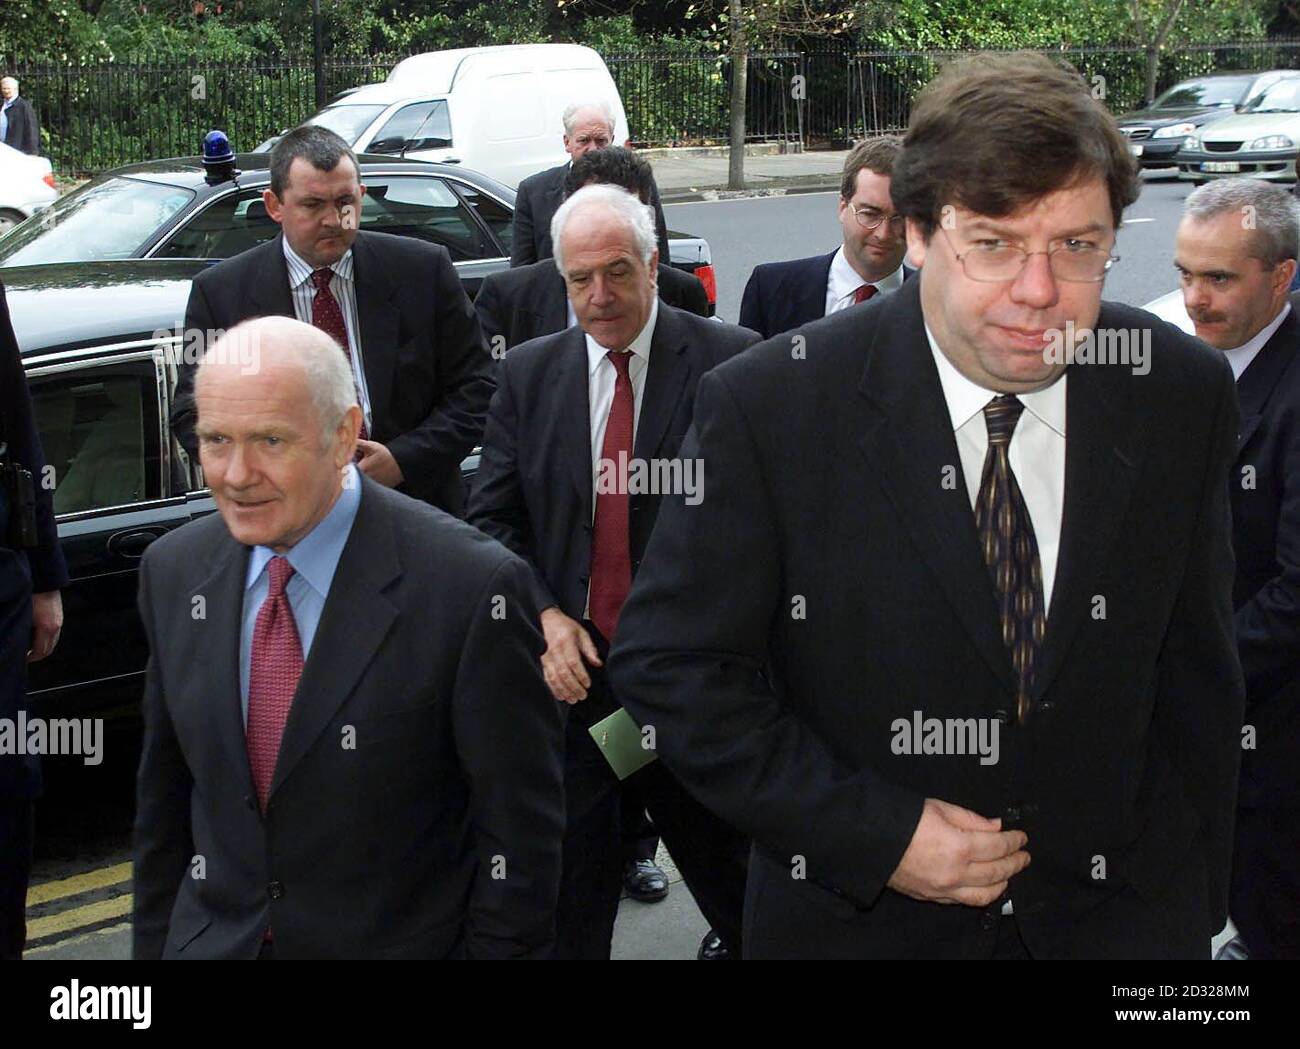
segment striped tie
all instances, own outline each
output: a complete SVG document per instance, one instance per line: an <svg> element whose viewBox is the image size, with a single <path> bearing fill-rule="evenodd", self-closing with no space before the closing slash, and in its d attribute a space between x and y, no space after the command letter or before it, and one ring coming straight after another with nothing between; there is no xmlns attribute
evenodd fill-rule
<svg viewBox="0 0 1300 1049"><path fill-rule="evenodd" d="M983 409L989 439L976 508L976 522L985 562L992 580L999 609L1003 641L1009 650L1018 679L1017 716L1022 724L1028 713L1036 657L1045 632L1045 615L1040 560L1033 526L1020 489L1009 462L1009 443L1024 406L1015 396L1005 395L994 398Z"/></svg>

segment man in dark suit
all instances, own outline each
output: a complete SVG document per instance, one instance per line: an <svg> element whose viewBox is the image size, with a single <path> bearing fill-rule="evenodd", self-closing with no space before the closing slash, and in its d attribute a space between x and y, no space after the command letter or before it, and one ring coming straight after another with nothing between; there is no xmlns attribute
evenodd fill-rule
<svg viewBox="0 0 1300 1049"><path fill-rule="evenodd" d="M613 112L605 102L570 104L563 113L564 149L570 156L570 161L525 178L517 187L512 239L511 267L525 266L553 256L551 221L566 195L565 182L571 164L589 152L606 148L613 144L615 122ZM654 210L660 260L666 265L670 262L666 223L657 188L652 182L650 203Z"/></svg>
<svg viewBox="0 0 1300 1049"><path fill-rule="evenodd" d="M1236 575L1233 595L1239 654L1247 686L1240 797L1236 820L1230 913L1239 935L1220 952L1220 957L1300 958L1300 663L1300 320L1289 292L1300 252L1300 207L1284 188L1244 178L1211 182L1187 196L1174 259L1181 275L1185 305L1200 338L1222 352L1234 372L1241 421L1230 483Z"/></svg>
<svg viewBox="0 0 1300 1049"><path fill-rule="evenodd" d="M637 722L655 727L660 758L706 806L753 837L745 933L746 957L1035 958L1205 957L1225 918L1243 689L1233 643L1228 468L1235 450L1236 408L1228 366L1201 344L1140 312L1099 299L1123 208L1137 197L1137 172L1123 136L1077 76L1038 55L1011 54L951 64L917 97L893 192L920 275L895 294L767 341L704 376L683 455L702 457L711 486L699 505L667 499L622 619L609 666L613 687ZM1101 335L1113 363L1097 363Z"/></svg>
<svg viewBox="0 0 1300 1049"><path fill-rule="evenodd" d="M656 259L650 210L619 188L597 185L578 190L555 216L559 264L580 325L518 347L503 359L470 504L469 520L530 561L547 647L541 666L554 696L570 705L566 738L566 842L557 924L558 954L573 958L608 958L621 881L619 784L587 729L619 708L601 669L628 588L653 528L663 490L633 484L633 470L663 470L687 487L689 464L678 460L678 446L691 420L695 388L702 374L756 341L754 333L692 316L659 302L653 285ZM649 812L704 914L732 950L739 944L744 855L741 837L692 800L656 762L638 771Z"/></svg>
<svg viewBox="0 0 1300 1049"><path fill-rule="evenodd" d="M35 505L29 524L34 524L35 545L28 546L16 533L12 489L0 479L0 719L13 726L27 707L27 663L45 659L56 646L64 617L59 590L69 581L57 533L51 487L45 483L45 463L20 353L7 309L4 288L0 283L0 461L8 470L19 466L33 474ZM40 763L37 755L0 753L0 960L20 959L26 936L25 916L27 888L32 860L34 801L41 791Z"/></svg>
<svg viewBox="0 0 1300 1049"><path fill-rule="evenodd" d="M901 217L895 211L891 196L892 169L901 147L901 139L890 134L865 140L846 156L837 211L842 231L842 245L827 255L755 266L742 297L740 324L770 337L897 289L911 272L904 264L905 242Z"/></svg>
<svg viewBox="0 0 1300 1049"><path fill-rule="evenodd" d="M187 346L257 315L291 316L325 330L349 352L363 417L358 468L371 479L456 514L465 502L459 464L478 442L492 390L492 363L475 313L444 247L357 229L363 194L355 157L341 138L324 128L303 126L283 136L271 153L271 187L263 194L269 216L283 227L279 236L202 272L194 281L186 313ZM197 455L192 388L196 357L188 354L181 364L172 426L192 459Z"/></svg>
<svg viewBox="0 0 1300 1049"><path fill-rule="evenodd" d="M484 279L474 303L490 346L504 352L527 341L559 331L576 323L563 282L552 256L528 265L490 274ZM653 172L648 163L628 149L613 146L586 152L565 170L564 195L568 196L583 186L594 183L617 185L649 204L654 192ZM657 267L657 289L662 303L702 316L709 316L708 297L701 282L694 276L660 262Z"/></svg>
<svg viewBox="0 0 1300 1049"><path fill-rule="evenodd" d="M561 721L536 667L542 647L528 566L462 522L373 482L351 464L361 419L348 362L325 334L296 320L271 316L242 324L211 347L197 381L201 459L219 511L157 541L141 563L140 608L150 646L135 836L134 956L141 958L358 958L548 957L552 949L562 830ZM257 370L240 365L249 344L258 348Z"/></svg>
<svg viewBox="0 0 1300 1049"><path fill-rule="evenodd" d="M39 125L33 108L28 101L20 96L18 81L12 77L4 77L0 82L0 96L4 100L0 106L0 140L13 148L30 155L40 155Z"/></svg>

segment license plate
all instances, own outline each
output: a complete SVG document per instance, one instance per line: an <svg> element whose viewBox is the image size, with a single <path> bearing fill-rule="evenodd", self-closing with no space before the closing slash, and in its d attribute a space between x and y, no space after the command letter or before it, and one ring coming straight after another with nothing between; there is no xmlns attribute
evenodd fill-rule
<svg viewBox="0 0 1300 1049"><path fill-rule="evenodd" d="M1240 163L1233 161L1207 161L1202 163L1201 168L1202 172L1225 173L1235 173L1240 171Z"/></svg>
<svg viewBox="0 0 1300 1049"><path fill-rule="evenodd" d="M1139 143L1130 143L1130 150L1134 156L1142 156L1143 152L1143 144Z"/></svg>

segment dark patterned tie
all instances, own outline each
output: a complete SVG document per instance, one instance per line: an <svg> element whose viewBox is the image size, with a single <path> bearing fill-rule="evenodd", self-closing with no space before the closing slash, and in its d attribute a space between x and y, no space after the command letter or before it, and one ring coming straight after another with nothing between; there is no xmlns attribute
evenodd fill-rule
<svg viewBox="0 0 1300 1049"><path fill-rule="evenodd" d="M256 616L251 644L246 739L253 779L261 809L265 811L283 733L304 663L301 643L292 609L285 588L294 571L286 557L276 556L268 562L269 585L268 593Z"/></svg>
<svg viewBox="0 0 1300 1049"><path fill-rule="evenodd" d="M591 620L606 640L612 640L622 606L628 595L631 583L630 531L628 493L620 483L616 492L598 492L596 497L590 581L589 608ZM632 457L635 401L629 371L631 352L609 351L607 355L617 372L614 394L603 439L601 458L618 465L621 452L629 461Z"/></svg>
<svg viewBox="0 0 1300 1049"><path fill-rule="evenodd" d="M994 398L983 409L989 441L976 506L976 521L985 562L993 583L1001 621L1002 636L1019 679L1017 702L1017 719L1023 724L1028 712L1036 658L1046 629L1041 569L1036 539L1029 513L1009 461L1009 443L1024 406L1015 396L1005 395Z"/></svg>
<svg viewBox="0 0 1300 1049"><path fill-rule="evenodd" d="M352 368L352 357L342 310L330 287L333 271L327 267L313 271L311 278L316 290L312 304L312 325L328 334L339 344ZM358 437L362 440L370 439L364 419L364 406L363 415ZM358 405L362 405L360 390L356 387L354 374L354 388L356 392Z"/></svg>

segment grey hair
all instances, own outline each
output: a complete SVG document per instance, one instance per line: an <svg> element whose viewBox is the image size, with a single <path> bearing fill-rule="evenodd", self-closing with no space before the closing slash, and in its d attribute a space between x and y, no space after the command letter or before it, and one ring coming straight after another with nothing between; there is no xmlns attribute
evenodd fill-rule
<svg viewBox="0 0 1300 1049"><path fill-rule="evenodd" d="M321 426L322 440L328 443L350 408L358 403L351 366L342 348L327 334L314 326L284 316L267 316L239 323L223 334L209 347L201 359L196 377L196 388L208 367L225 363L240 363L242 374L256 373L267 363L293 362L300 367L304 375L302 387L311 399Z"/></svg>
<svg viewBox="0 0 1300 1049"><path fill-rule="evenodd" d="M14 76L5 76L0 79L0 86L7 82L14 85L15 89L17 89L19 85L19 81Z"/></svg>
<svg viewBox="0 0 1300 1049"><path fill-rule="evenodd" d="M589 184L568 197L554 215L551 225L552 244L556 265L562 275L567 274L563 254L563 233L570 219L576 211L602 208L614 214L630 227L639 253L643 262L648 263L657 246L655 221L652 209L623 188L609 184Z"/></svg>
<svg viewBox="0 0 1300 1049"><path fill-rule="evenodd" d="M565 135L571 135L574 129L575 118L580 111L588 109L600 110L604 114L612 140L615 130L615 116L611 106L606 100L598 100L594 101L570 103L564 110L562 114L562 121Z"/></svg>
<svg viewBox="0 0 1300 1049"><path fill-rule="evenodd" d="M1300 256L1300 206L1291 192L1277 185L1253 179L1237 178L1212 181L1194 190L1185 201L1184 216L1203 221L1236 211L1244 220L1249 215L1253 223L1253 255L1270 267Z"/></svg>

